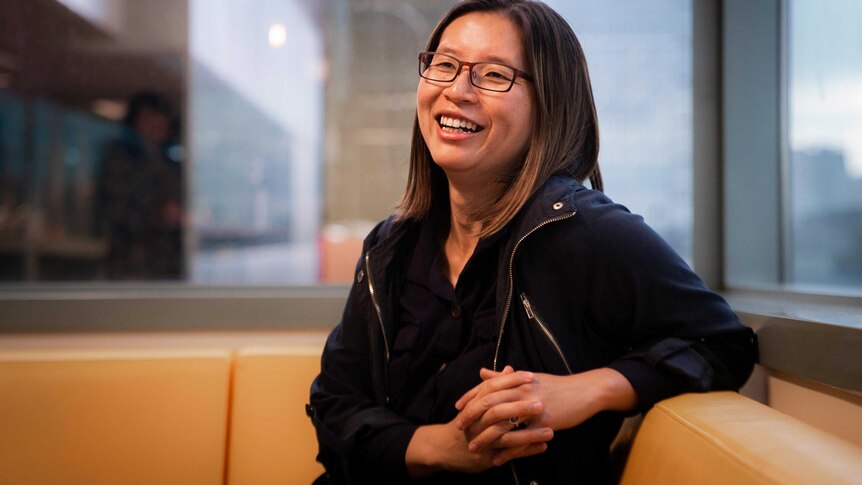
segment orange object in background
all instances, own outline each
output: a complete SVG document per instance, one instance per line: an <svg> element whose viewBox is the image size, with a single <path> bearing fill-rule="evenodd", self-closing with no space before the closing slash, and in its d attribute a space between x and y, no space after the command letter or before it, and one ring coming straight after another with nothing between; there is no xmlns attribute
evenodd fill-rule
<svg viewBox="0 0 862 485"><path fill-rule="evenodd" d="M325 283L352 283L358 259L361 255L363 240L375 224L370 221L349 221L342 223L332 223L325 226L321 232L320 241L320 282Z"/></svg>

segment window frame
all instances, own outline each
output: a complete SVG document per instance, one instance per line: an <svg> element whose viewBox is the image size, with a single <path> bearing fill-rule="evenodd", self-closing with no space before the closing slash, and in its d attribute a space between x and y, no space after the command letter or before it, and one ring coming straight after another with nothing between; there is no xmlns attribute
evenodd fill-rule
<svg viewBox="0 0 862 485"><path fill-rule="evenodd" d="M803 324L806 338L787 338L779 353L769 350L761 356L761 362L771 368L813 378L828 384L862 390L862 384L841 372L842 367L853 362L854 352L846 346L825 368L814 363L819 360L806 343L812 334L839 345L844 341L857 341L862 335L862 294L830 295L778 283L786 279L781 261L788 256L786 183L787 143L786 128L786 66L787 0L716 0L704 2L693 1L693 117L694 267L709 285L725 295L746 324L762 329L766 321L798 333ZM329 330L339 321L349 286L269 287L202 286L183 283L103 283L0 285L0 334L41 333L200 330L313 329ZM760 338L763 349L774 349L779 332L771 331ZM755 273L754 284L738 277L740 269Z"/></svg>

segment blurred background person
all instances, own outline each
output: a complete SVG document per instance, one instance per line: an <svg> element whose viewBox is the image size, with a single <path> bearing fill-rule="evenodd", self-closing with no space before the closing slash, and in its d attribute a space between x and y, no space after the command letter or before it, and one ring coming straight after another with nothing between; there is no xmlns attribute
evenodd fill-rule
<svg viewBox="0 0 862 485"><path fill-rule="evenodd" d="M96 232L107 239L104 263L106 276L110 279L179 279L183 277L182 233L183 229L182 188L182 169L177 156L171 157L178 131L178 123L170 103L160 94L145 92L130 97L123 133L119 139L107 143L97 179Z"/></svg>

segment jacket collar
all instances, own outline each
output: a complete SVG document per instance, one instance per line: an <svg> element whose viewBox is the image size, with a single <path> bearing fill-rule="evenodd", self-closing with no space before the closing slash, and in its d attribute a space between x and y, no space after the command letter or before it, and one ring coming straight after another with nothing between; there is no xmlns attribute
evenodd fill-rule
<svg viewBox="0 0 862 485"><path fill-rule="evenodd" d="M418 237L420 224L414 220L396 221L393 215L389 217L370 236L367 242L366 267L369 279L373 281L382 319L387 341L393 341L393 327L390 321L395 300L400 292L398 287L403 279L393 272L403 272L406 266L412 244L401 244L404 241ZM553 176L541 186L509 224L514 230L509 232L508 240L504 242L504 248L498 268L496 303L498 315L502 312L504 295L508 290L508 267L519 241L548 221L576 212L575 194L586 188L571 177Z"/></svg>
<svg viewBox="0 0 862 485"><path fill-rule="evenodd" d="M576 212L577 208L575 195L577 191L586 190L584 186L572 178L560 176L553 176L545 182L527 202L510 224L514 229L510 242L518 241L544 222L569 213Z"/></svg>
<svg viewBox="0 0 862 485"><path fill-rule="evenodd" d="M511 232L510 241L517 241L543 222L554 218L563 214L577 211L575 193L586 189L583 185L573 178L561 176L552 176L531 196L513 220L509 224L515 230ZM420 224L415 221L397 221L391 216L383 222L371 242L371 250L376 253L392 253L392 249L406 236L413 232L417 232ZM384 261L385 266L391 261Z"/></svg>

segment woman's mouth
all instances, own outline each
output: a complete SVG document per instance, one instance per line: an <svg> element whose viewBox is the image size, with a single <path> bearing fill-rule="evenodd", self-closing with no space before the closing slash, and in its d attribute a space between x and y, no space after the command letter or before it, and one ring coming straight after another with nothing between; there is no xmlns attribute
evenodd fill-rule
<svg viewBox="0 0 862 485"><path fill-rule="evenodd" d="M473 122L467 120L441 115L437 120L438 124L444 132L464 134L477 133L485 128Z"/></svg>

